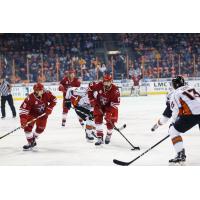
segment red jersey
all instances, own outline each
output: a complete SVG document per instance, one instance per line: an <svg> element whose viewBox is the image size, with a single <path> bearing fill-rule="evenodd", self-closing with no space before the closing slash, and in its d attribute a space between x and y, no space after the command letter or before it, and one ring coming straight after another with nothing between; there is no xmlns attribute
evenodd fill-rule
<svg viewBox="0 0 200 200"><path fill-rule="evenodd" d="M44 113L47 107L51 108L52 110L56 103L57 99L56 98L50 91L46 90L45 90L41 98L37 98L34 93L29 94L21 105L20 107L20 111L19 112L20 118L27 118L29 114L30 115L34 117L37 117Z"/></svg>
<svg viewBox="0 0 200 200"><path fill-rule="evenodd" d="M134 86L139 86L139 82L141 78L141 76L140 75L136 76L133 75L132 78Z"/></svg>
<svg viewBox="0 0 200 200"><path fill-rule="evenodd" d="M66 90L67 92L68 88L73 87L80 87L81 83L78 78L75 78L71 81L68 77L64 77L60 82L60 86L61 84L64 88L64 92L63 90L64 96L66 95ZM60 88L59 90L61 91Z"/></svg>
<svg viewBox="0 0 200 200"><path fill-rule="evenodd" d="M99 83L95 83L95 82L89 84L88 92L88 96L90 101L94 99L94 97L97 101L100 106L105 107L117 109L117 107L120 103L120 95L118 87L116 85L112 84L110 90L106 91L104 89L103 83L101 80ZM95 93L96 93L96 97L95 98Z"/></svg>

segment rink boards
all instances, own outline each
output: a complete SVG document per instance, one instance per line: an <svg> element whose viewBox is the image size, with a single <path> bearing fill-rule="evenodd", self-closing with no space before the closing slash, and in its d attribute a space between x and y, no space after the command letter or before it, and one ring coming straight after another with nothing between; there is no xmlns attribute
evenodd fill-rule
<svg viewBox="0 0 200 200"><path fill-rule="evenodd" d="M165 94L170 91L171 85L171 81L145 81L147 82L142 82L140 85L140 90L141 96L150 95L154 95ZM12 92L12 94L15 100L20 100L24 99L27 95L33 91L33 84L26 85L22 84L15 84L17 85L13 85ZM118 86L121 94L121 96L130 96L132 84L132 81L123 81L125 82L118 81L113 82ZM62 98L62 92L59 91L58 88L59 83L46 83L44 84L46 89L52 91L53 94L58 98ZM190 80L192 81L187 81L186 84L187 84L194 87L198 90L200 90L200 80ZM88 82L84 82L81 86L86 87L88 86Z"/></svg>

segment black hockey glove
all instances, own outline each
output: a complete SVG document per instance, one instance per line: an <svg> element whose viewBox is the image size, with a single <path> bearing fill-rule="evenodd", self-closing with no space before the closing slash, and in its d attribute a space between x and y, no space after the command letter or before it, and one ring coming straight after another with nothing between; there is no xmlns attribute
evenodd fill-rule
<svg viewBox="0 0 200 200"><path fill-rule="evenodd" d="M71 103L70 99L66 99L65 101L65 105L67 108L68 109L72 108L71 107Z"/></svg>

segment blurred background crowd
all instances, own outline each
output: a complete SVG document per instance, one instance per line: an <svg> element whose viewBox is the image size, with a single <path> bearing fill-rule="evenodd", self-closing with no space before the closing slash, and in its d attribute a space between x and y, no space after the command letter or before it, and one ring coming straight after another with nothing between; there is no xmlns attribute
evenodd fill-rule
<svg viewBox="0 0 200 200"><path fill-rule="evenodd" d="M44 82L55 82L61 80L68 70L75 69L77 77L85 81L91 81L101 79L104 73L111 73L116 80L129 79L133 76L139 74L145 79L151 79L170 78L179 74L188 77L196 77L200 76L200 34L156 34L149 34L135 33L127 34L123 33L103 34L89 33L53 34L55 33L31 34L28 33L24 34L0 34L0 76L9 79L12 83L33 82L41 81Z"/></svg>

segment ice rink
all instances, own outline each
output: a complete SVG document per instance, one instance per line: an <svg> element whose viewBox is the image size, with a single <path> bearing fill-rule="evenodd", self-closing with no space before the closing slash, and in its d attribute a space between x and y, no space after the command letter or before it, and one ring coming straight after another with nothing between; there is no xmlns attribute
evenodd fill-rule
<svg viewBox="0 0 200 200"><path fill-rule="evenodd" d="M70 111L67 118L67 124L65 128L61 127L61 115L62 111L61 100L58 100L58 103L48 121L46 130L37 141L38 145L38 152L23 152L22 147L26 142L25 136L22 129L15 132L0 140L0 166L26 166L67 165L67 166L80 165L114 166L113 159L118 159L124 161L129 161L133 159L167 135L169 123L160 128L155 132L151 132L150 129L162 113L162 112L165 107L165 95L159 95L161 96L133 97L125 97L121 98L121 104L119 110L119 120L117 126L119 127L125 123L127 126L122 132L135 146L139 146L142 150L138 151L131 151L131 147L119 133L115 131L113 131L112 139L109 145L102 145L102 147L97 147L92 143L85 142L85 134L78 121L74 110ZM162 143L132 164L131 166L137 165L144 166L144 165L153 166L168 165L168 160L174 157L175 153L169 138ZM186 165L200 165L200 132L197 126L183 136L187 157ZM19 126L19 118L13 119L8 105L6 105L7 117L6 119L0 121L0 136L4 135ZM22 101L15 101L15 104L17 111Z"/></svg>

